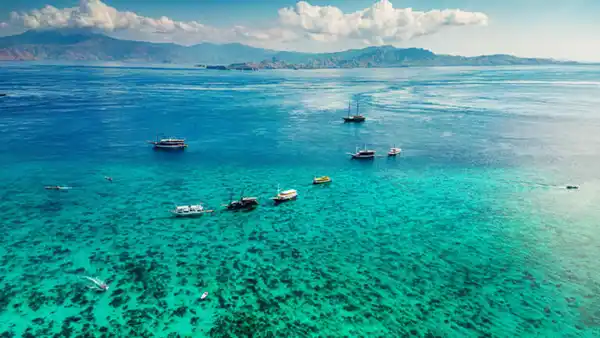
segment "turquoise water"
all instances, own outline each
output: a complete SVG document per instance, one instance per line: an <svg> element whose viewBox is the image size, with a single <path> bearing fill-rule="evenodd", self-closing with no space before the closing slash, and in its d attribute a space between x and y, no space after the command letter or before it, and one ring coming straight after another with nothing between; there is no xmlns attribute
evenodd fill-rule
<svg viewBox="0 0 600 338"><path fill-rule="evenodd" d="M351 337L594 337L600 335L600 229L600 81L600 67L464 68L381 69L228 73L183 69L114 68L5 64L0 69L0 104L0 165L2 222L0 228L0 332L7 337L203 337L302 337L306 336ZM188 138L189 148L181 153L155 152L144 142L159 133ZM370 162L351 161L345 153L365 144L383 154L394 144L404 149L402 155L393 159L382 157ZM175 204L199 203L218 212L195 219L173 219L167 211ZM261 205L254 212L222 212L231 192L259 197ZM350 100L359 101L368 121L362 125L345 125L340 121ZM280 183L282 189L298 189L299 200L275 206L270 200ZM110 284L108 292L92 292L82 276L96 276ZM334 182L325 186L311 186L312 176L330 175ZM69 192L45 191L44 185L69 185ZM582 186L576 191L563 189L568 183Z"/></svg>

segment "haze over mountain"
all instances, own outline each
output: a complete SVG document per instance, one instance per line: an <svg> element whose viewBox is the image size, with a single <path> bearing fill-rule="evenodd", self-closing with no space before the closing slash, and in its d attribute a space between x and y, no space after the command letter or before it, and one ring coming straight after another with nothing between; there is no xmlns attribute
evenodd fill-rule
<svg viewBox="0 0 600 338"><path fill-rule="evenodd" d="M43 60L66 61L104 61L191 64L199 63L208 64L217 64L246 63L255 68L341 68L374 67L437 66L534 64L544 64L563 63L554 60L531 58L520 58L508 55L497 55L470 57L439 55L425 49L411 48L396 48L392 46L380 46L349 50L332 53L318 53L284 52L252 47L237 43L221 44L203 43L187 47L170 43L155 43L138 41L122 40L83 30L70 30L31 30L22 34L0 38L0 60Z"/></svg>

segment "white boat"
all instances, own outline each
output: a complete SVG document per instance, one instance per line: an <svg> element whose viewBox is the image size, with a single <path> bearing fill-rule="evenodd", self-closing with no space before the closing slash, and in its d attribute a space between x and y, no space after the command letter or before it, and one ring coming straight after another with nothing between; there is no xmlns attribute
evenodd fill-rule
<svg viewBox="0 0 600 338"><path fill-rule="evenodd" d="M393 147L389 149L388 156L395 156L401 153L401 148Z"/></svg>
<svg viewBox="0 0 600 338"><path fill-rule="evenodd" d="M298 194L296 190L292 189L281 191L278 186L278 195L272 198L276 203L288 201L296 199Z"/></svg>
<svg viewBox="0 0 600 338"><path fill-rule="evenodd" d="M366 147L362 150L358 150L358 148L357 146L355 153L347 153L352 156L353 159L374 159L375 157L375 151L366 149Z"/></svg>
<svg viewBox="0 0 600 338"><path fill-rule="evenodd" d="M171 213L177 216L185 217L201 215L205 213L212 212L212 210L205 210L203 206L200 204L196 205L178 206L176 206L176 208L170 211Z"/></svg>
<svg viewBox="0 0 600 338"><path fill-rule="evenodd" d="M158 137L156 141L148 141L148 143L153 144L155 149L176 149L181 150L187 148L188 145L185 143L185 139L175 138L166 138L160 139Z"/></svg>

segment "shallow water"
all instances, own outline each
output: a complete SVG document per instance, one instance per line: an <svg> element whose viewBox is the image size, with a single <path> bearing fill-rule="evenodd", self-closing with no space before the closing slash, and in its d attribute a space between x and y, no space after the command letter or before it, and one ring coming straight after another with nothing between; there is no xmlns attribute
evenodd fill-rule
<svg viewBox="0 0 600 338"><path fill-rule="evenodd" d="M230 336L475 337L592 337L600 335L599 217L600 187L600 67L376 69L234 73L179 69L109 68L21 64L0 67L0 91L10 95L0 98L0 149L1 209L0 331L6 336L109 337ZM155 152L144 142L159 133L186 137L190 147L184 152ZM383 154L394 144L404 149L400 157L363 162L349 160L347 153L364 144ZM174 219L167 212L175 204L199 203L218 212L195 219ZM241 193L258 197L261 204L254 212L224 212L221 205ZM340 123L350 100L358 101L368 120L361 126ZM275 206L270 200L278 186L299 191L299 200ZM109 282L110 290L101 294L89 290L83 276L96 276ZM333 183L323 186L311 186L312 176L331 175ZM45 191L43 185L70 185L69 192ZM579 184L580 190L564 190L566 184Z"/></svg>

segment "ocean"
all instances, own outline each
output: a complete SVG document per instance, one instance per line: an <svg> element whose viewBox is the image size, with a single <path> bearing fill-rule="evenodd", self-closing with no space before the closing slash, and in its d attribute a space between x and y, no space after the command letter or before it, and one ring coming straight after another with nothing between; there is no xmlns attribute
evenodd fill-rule
<svg viewBox="0 0 600 338"><path fill-rule="evenodd" d="M8 337L600 337L600 66L472 67L235 72L208 71L190 68L70 66L4 63L0 73L0 119L0 208L1 212L0 335ZM180 152L155 152L147 142L161 134L186 138L189 148ZM258 197L260 206L252 212L224 212L223 204L241 195ZM216 212L195 218L173 218L169 212L174 206L198 203ZM298 190L298 200L275 206L271 200L278 188ZM371 161L351 160L348 153L365 146L383 155ZM343 124L349 102L368 118L364 124ZM93 292L84 276L102 278L110 287L106 292ZM323 175L331 176L332 184L314 186L311 179ZM386 158L387 150L394 145L403 149L400 157ZM69 191L45 191L47 185L71 186Z"/></svg>

